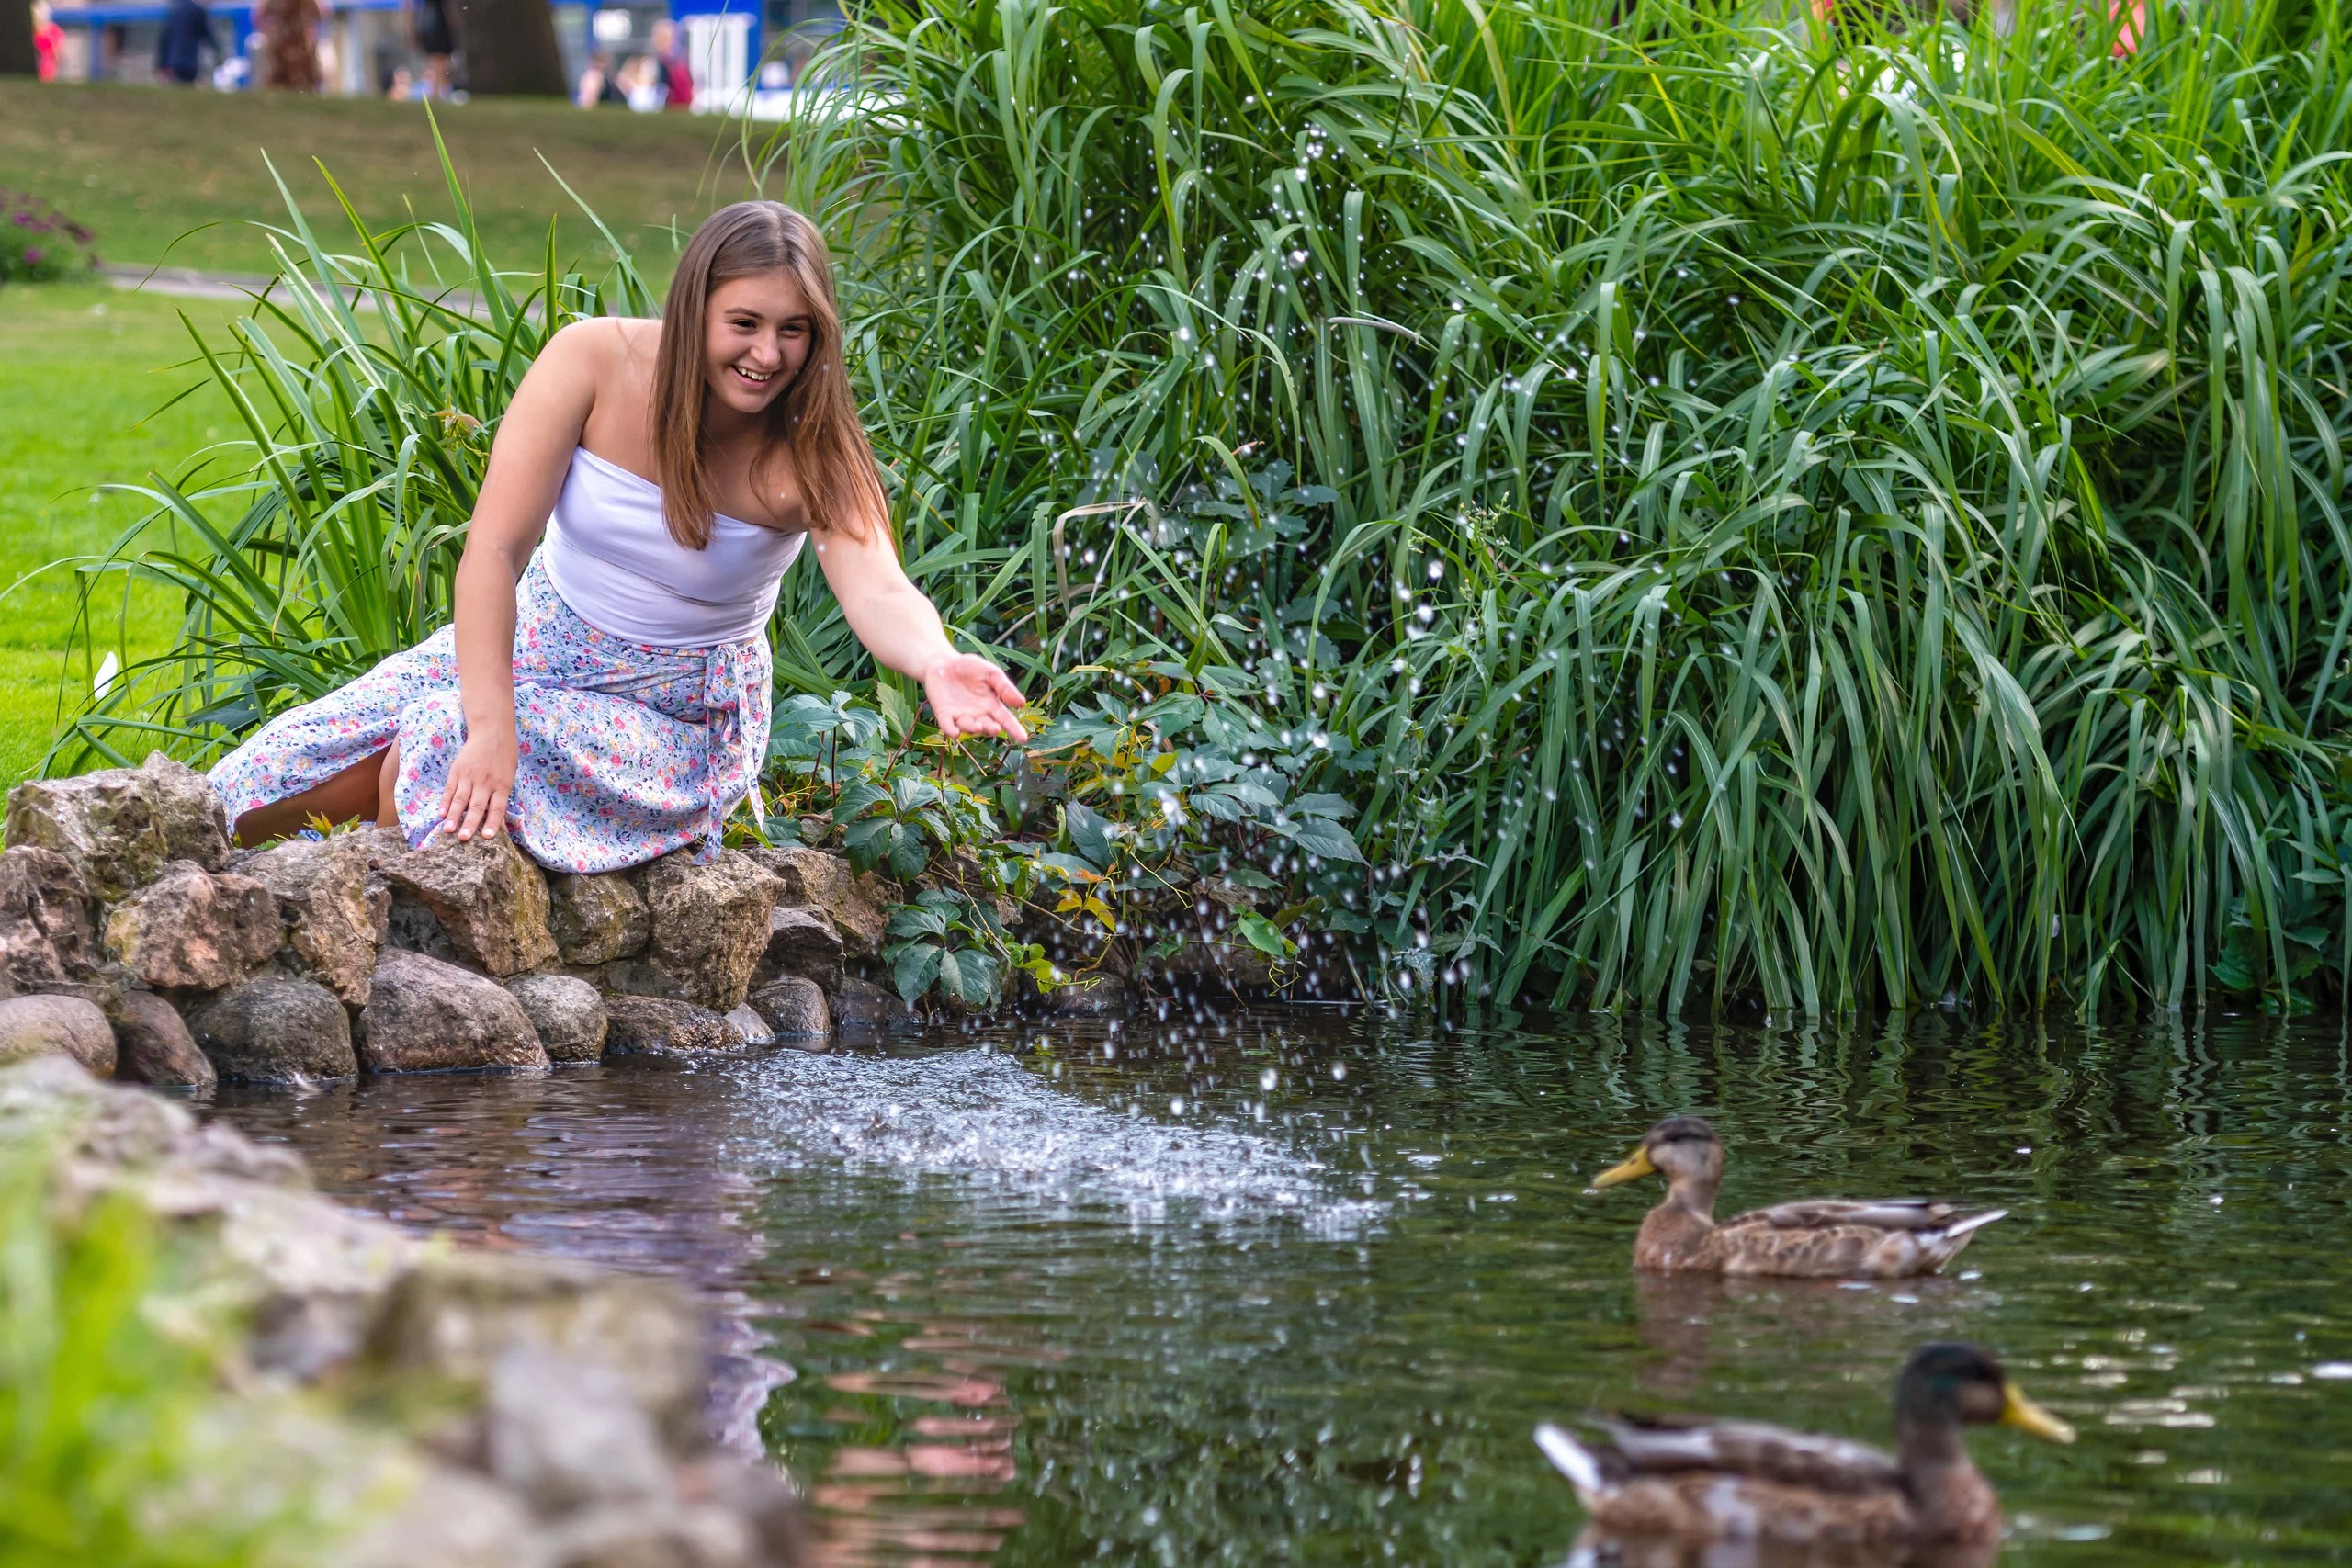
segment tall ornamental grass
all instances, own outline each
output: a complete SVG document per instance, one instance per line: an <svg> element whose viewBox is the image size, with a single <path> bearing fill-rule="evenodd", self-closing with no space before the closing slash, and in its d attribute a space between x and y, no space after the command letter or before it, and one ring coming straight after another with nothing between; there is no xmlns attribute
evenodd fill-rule
<svg viewBox="0 0 2352 1568"><path fill-rule="evenodd" d="M770 191L818 215L841 249L853 371L888 467L909 565L966 635L1003 649L1065 719L1052 756L1117 760L1069 847L1117 880L1117 801L1144 827L1194 808L1150 781L1199 774L1283 829L1258 908L1352 964L1357 984L1460 1004L1761 1008L1780 1015L1933 1004L2184 1008L2238 992L2290 1009L2335 1000L2347 962L2345 706L2352 700L2352 555L2342 513L2347 374L2347 42L2335 0L2153 4L2136 51L2094 6L1981 6L1967 22L1893 8L1594 0L864 1L812 79L861 85L766 143ZM154 486L155 523L94 570L166 576L189 605L182 647L118 680L52 759L61 767L166 742L196 757L438 625L487 437L543 333L577 312L650 309L634 277L502 273L484 257L460 218L333 255L296 220L282 239L288 267L369 295L364 318L334 291L283 293L210 362L246 409L251 446L200 486ZM776 627L782 682L821 696L867 673L818 577L794 575ZM1314 852L1290 808L1309 799L1364 855Z"/></svg>
<svg viewBox="0 0 2352 1568"><path fill-rule="evenodd" d="M772 142L774 186L845 244L860 389L899 485L909 556L941 563L952 615L1065 686L1158 660L1255 706L1276 766L1354 803L1381 975L1495 1001L1667 1008L1742 1001L1781 1014L1934 1003L2183 1007L2233 989L2309 1006L2346 965L2346 423L2348 51L2338 6L2224 0L2153 6L2136 53L2096 8L2028 3L1958 21L1846 3L1826 27L1803 8L1600 0L870 2L819 70L888 89L890 113L802 118ZM845 671L852 650L809 578L788 613L823 664Z"/></svg>

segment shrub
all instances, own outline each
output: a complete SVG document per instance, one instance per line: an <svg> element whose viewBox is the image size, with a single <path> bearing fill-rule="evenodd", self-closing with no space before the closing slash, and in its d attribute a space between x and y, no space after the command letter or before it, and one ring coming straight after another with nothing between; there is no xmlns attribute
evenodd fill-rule
<svg viewBox="0 0 2352 1568"><path fill-rule="evenodd" d="M91 232L44 200L20 191L0 188L0 282L48 282L82 277L95 270L98 260Z"/></svg>

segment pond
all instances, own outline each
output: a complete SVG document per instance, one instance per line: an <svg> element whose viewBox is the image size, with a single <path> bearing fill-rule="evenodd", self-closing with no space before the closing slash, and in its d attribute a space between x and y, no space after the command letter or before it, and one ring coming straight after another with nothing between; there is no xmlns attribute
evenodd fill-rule
<svg viewBox="0 0 2352 1568"><path fill-rule="evenodd" d="M1887 1443L1894 1371L1918 1341L1965 1337L1994 1348L2026 1388L2082 1431L2070 1450L1985 1429L1971 1444L2010 1515L2007 1563L2061 1568L2156 1564L2352 1562L2352 1055L2341 1025L2246 1019L2086 1031L1929 1019L1853 1034L1586 1019L1547 1033L1431 1032L1396 1020L1292 1012L1109 1024L1038 1024L682 1067L625 1062L535 1078L398 1077L301 1095L223 1089L216 1113L304 1153L328 1189L405 1223L690 1277L719 1300L734 1337L733 1419L790 1468L829 1522L831 1561L847 1563L1558 1563L1581 1512L1529 1440L1536 1421L1633 1408L1749 1416ZM1713 1118L1730 1152L1720 1213L1801 1196L1949 1196L2007 1207L1946 1278L1891 1284L1640 1282L1627 1267L1632 1237L1657 1187L1586 1190L1657 1118L1688 1111Z"/></svg>

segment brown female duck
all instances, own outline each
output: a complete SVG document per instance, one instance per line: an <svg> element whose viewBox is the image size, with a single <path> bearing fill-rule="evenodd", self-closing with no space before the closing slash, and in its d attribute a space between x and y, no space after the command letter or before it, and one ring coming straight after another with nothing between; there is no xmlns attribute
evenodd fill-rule
<svg viewBox="0 0 2352 1568"><path fill-rule="evenodd" d="M1873 1562L1911 1562L1951 1549L1986 1546L2000 1540L1999 1500L1966 1452L1964 1427L1999 1422L2053 1442L2072 1443L2074 1429L2030 1401L1988 1354L1970 1345L1925 1345L1911 1357L1898 1379L1895 1400L1896 1449L1893 1456L1868 1445L1748 1422L1616 1422L1604 1424L1605 1439L1580 1439L1548 1422L1536 1428L1536 1441L1552 1463L1572 1481L1597 1532L1608 1538L1793 1549L1839 1559L1859 1552Z"/></svg>
<svg viewBox="0 0 2352 1568"><path fill-rule="evenodd" d="M1893 1279L1935 1272L1963 1248L1978 1228L2006 1216L1997 1209L1963 1216L1952 1204L1913 1200L1796 1201L1745 1213L1718 1225L1712 1213L1725 1158L1713 1126L1697 1116L1677 1116L1657 1124L1626 1160L1593 1178L1597 1189L1661 1173L1669 1182L1665 1200L1645 1216L1634 1248L1636 1268L1752 1275Z"/></svg>

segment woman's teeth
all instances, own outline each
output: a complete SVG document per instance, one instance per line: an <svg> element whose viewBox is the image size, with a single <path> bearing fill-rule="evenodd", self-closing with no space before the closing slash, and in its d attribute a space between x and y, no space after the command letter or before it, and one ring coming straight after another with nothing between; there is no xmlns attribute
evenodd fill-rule
<svg viewBox="0 0 2352 1568"><path fill-rule="evenodd" d="M743 366L739 365L732 367L737 374L756 385L763 385L773 379L775 371L759 372Z"/></svg>

